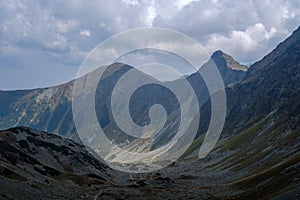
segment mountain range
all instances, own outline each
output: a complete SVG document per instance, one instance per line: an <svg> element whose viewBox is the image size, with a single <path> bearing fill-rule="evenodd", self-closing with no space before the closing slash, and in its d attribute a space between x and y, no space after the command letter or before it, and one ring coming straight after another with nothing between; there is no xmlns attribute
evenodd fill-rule
<svg viewBox="0 0 300 200"><path fill-rule="evenodd" d="M205 83L197 74L192 74L186 78L191 84L197 95L201 111L200 125L197 136L190 147L179 160L160 170L149 173L130 175L115 171L96 160L78 141L72 115L72 82L53 87L22 91L0 91L0 129L7 129L0 132L0 176L1 198L8 199L54 199L71 199L75 198L90 199L296 199L300 198L300 100L300 27L271 52L248 68L241 65L230 56L220 51L213 53L212 57L222 76L226 86L227 104L226 119L221 139L207 157L198 160L198 150L202 143L207 127L207 122L210 117L210 102ZM102 80L107 88L100 88L95 97L108 97L116 81L132 67L119 63L114 63L105 73ZM116 127L107 107L108 100L101 103L96 107L98 119L112 139L117 137L113 131ZM147 111L151 102L146 106L137 100L148 100L140 94L135 103L133 118L139 123L147 122ZM172 137L172 131L176 124L177 109L175 109L166 128L168 137ZM163 144L167 139L160 137L155 145ZM166 94L159 88L154 94L162 95ZM164 104L168 96L156 101ZM170 110L176 108L175 103L168 104ZM58 133L59 136L36 130ZM131 138L121 138L120 143ZM21 193L16 192L16 187L21 188ZM154 92L150 91L148 95L153 96ZM29 128L19 126L29 126Z"/></svg>
<svg viewBox="0 0 300 200"><path fill-rule="evenodd" d="M4 129L16 126L28 126L40 130L57 133L59 135L79 141L73 121L72 110L72 93L74 81L53 87L29 90L13 91L0 91L1 98L0 103L0 129ZM109 110L110 98L109 98L118 79L133 67L120 63L115 63L108 67L101 80L101 84L97 90L96 99L101 99L97 104L96 111L100 122L102 126L106 126L111 122ZM220 51L216 51L211 58L215 63L219 70L226 86L237 83L246 75L247 67L238 63L230 56ZM155 101L150 97L158 96L162 99L167 99L167 102L159 102L166 106L175 105L170 103L170 94L166 98L166 91L162 88L157 88L147 92L147 96L143 95L143 91L140 92L133 103L135 111L132 113L138 113L137 117L148 119L147 115L147 111L150 105L151 101ZM194 89L199 99L199 104L202 105L209 99L209 94L205 82L199 74L195 73L186 78ZM93 73L85 75L86 81ZM145 102L149 102L149 106L145 108ZM107 99L104 103L102 100ZM116 127L114 124L110 126ZM141 117L141 112L143 113Z"/></svg>

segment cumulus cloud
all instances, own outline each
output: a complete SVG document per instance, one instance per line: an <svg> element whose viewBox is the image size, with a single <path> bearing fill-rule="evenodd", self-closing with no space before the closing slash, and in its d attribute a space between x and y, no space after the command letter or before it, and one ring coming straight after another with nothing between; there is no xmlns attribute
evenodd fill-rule
<svg viewBox="0 0 300 200"><path fill-rule="evenodd" d="M248 26L245 31L240 31L236 30L230 31L228 35L223 35L220 33L213 33L208 35L207 38L206 47L209 52L213 52L217 49L221 49L232 54L240 60L245 63L249 63L258 58L265 55L261 52L266 52L270 50L270 47L268 43L270 38L277 34L277 29L273 27L268 31L263 24L259 23L252 25Z"/></svg>
<svg viewBox="0 0 300 200"><path fill-rule="evenodd" d="M272 1L261 1L257 0L249 1L227 0L202 0L190 2L181 8L175 15L167 19L158 15L154 21L154 25L172 28L183 32L194 38L206 47L210 54L217 49L222 49L243 63L251 63L259 59L274 48L277 44L285 38L296 28L300 25L299 15L300 17L300 3L289 1L276 0Z"/></svg>
<svg viewBox="0 0 300 200"><path fill-rule="evenodd" d="M133 28L155 26L175 29L190 36L206 47L207 51L211 53L218 49L222 49L243 63L251 63L257 60L267 53L299 26L300 22L300 2L279 0L268 1L252 0L241 1L237 0L121 0L99 1L95 0L89 1L73 0L75 1L57 0L40 2L32 0L25 1L17 0L0 1L0 85L2 89L9 88L29 88L57 84L72 79L85 56L93 47L113 34ZM24 71L14 70L15 77L27 76L30 80L37 76L42 76L41 81L22 83L22 79L7 81L3 81L2 76L7 76L7 68L12 69L24 69ZM52 69L61 74L60 78L48 74L38 73Z"/></svg>

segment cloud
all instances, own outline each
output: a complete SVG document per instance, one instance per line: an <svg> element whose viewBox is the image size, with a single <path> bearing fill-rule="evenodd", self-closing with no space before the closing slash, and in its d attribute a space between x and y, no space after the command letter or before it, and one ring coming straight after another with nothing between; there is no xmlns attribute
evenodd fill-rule
<svg viewBox="0 0 300 200"><path fill-rule="evenodd" d="M2 66L19 69L32 69L27 65L36 65L35 68L44 71L58 69L58 66L67 70L76 71L87 54L99 43L113 34L133 28L155 26L175 29L190 36L206 47L209 53L218 49L222 49L243 63L251 63L257 60L267 53L291 33L294 29L300 25L300 2L279 0L268 1L250 0L243 1L235 0L121 0L99 1L95 0L87 1L76 0L72 1L58 0L38 2L33 0L22 1L18 0L0 1L0 64L0 85L2 89L14 87L21 88L30 88L42 85L51 85L61 83L62 80L48 74L39 74L40 71L20 74L19 80L3 81L7 75ZM21 75L33 80L35 76L42 76L41 82L22 83ZM66 73L60 76L65 76L66 81L72 79L72 73ZM13 82L19 82L19 87L15 86ZM21 62L25 59L31 61Z"/></svg>
<svg viewBox="0 0 300 200"><path fill-rule="evenodd" d="M124 3L129 4L135 6L139 4L138 0L122 0Z"/></svg>
<svg viewBox="0 0 300 200"><path fill-rule="evenodd" d="M90 37L91 33L89 30L83 29L85 30L80 31L80 35L87 37Z"/></svg>
<svg viewBox="0 0 300 200"><path fill-rule="evenodd" d="M255 0L251 1L227 0L201 0L197 1L192 1L186 4L178 11L170 17L166 18L158 14L153 23L154 26L162 26L178 30L192 37L205 46L210 54L217 49L222 49L243 63L251 63L259 59L270 51L300 25L300 2L279 0L269 1L263 1Z"/></svg>
<svg viewBox="0 0 300 200"><path fill-rule="evenodd" d="M208 35L207 39L206 48L209 52L213 52L217 49L221 49L227 52L234 53L235 57L237 57L245 63L249 63L258 58L265 55L260 52L265 52L270 50L268 44L270 38L277 34L277 29L273 27L268 31L266 29L264 25L259 23L252 25L248 26L245 31L238 31L236 30L230 31L228 35L223 35L219 33L215 33Z"/></svg>

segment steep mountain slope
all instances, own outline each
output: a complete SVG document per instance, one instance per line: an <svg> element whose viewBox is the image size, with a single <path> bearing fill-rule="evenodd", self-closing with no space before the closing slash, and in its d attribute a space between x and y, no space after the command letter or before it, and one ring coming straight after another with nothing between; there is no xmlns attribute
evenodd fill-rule
<svg viewBox="0 0 300 200"><path fill-rule="evenodd" d="M225 130L226 133L234 133L236 131L242 130L249 126L250 126L264 118L267 115L272 112L276 112L279 118L286 116L291 121L291 126L295 128L300 126L299 112L300 86L300 28L297 28L290 37L276 47L272 52L250 67L245 79L240 83L230 88L226 91L229 105L228 106L228 115Z"/></svg>
<svg viewBox="0 0 300 200"><path fill-rule="evenodd" d="M19 125L27 125L40 130L46 130L50 132L55 132L64 133L65 137L70 137L74 131L72 125L73 121L69 114L71 110L72 86L72 82L62 85L49 88L37 89L33 90L17 91L1 91L0 118L0 126L2 129L11 127Z"/></svg>

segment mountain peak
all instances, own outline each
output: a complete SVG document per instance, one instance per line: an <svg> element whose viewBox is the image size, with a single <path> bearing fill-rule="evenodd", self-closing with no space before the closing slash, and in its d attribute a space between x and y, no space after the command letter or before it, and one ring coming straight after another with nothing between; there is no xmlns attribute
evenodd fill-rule
<svg viewBox="0 0 300 200"><path fill-rule="evenodd" d="M218 50L214 52L211 57L215 62L217 62L221 60L225 61L227 65L227 67L233 70L244 71L246 72L248 70L247 66L243 65L242 65L238 62L231 56L225 53L222 50Z"/></svg>
<svg viewBox="0 0 300 200"><path fill-rule="evenodd" d="M225 86L227 86L240 82L244 77L248 69L247 66L242 65L229 55L220 50L217 51L216 51L212 54L211 58L214 62L218 69L223 79Z"/></svg>

